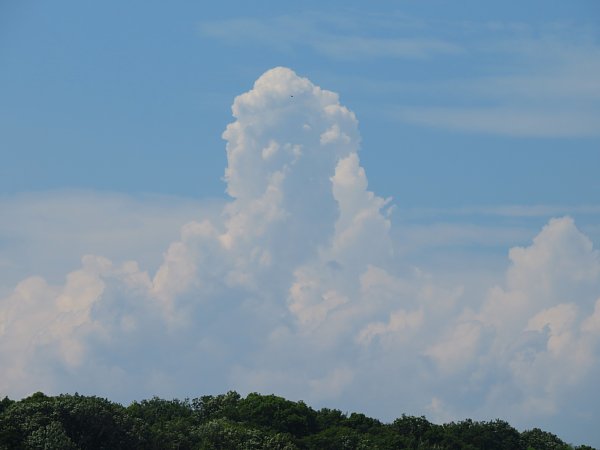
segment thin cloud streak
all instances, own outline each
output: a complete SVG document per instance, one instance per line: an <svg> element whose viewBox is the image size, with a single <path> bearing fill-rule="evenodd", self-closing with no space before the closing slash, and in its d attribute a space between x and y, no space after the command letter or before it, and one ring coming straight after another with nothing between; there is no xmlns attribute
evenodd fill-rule
<svg viewBox="0 0 600 450"><path fill-rule="evenodd" d="M595 137L600 136L600 113L594 110L590 111L574 110L557 110L551 111L540 108L536 109L513 107L421 107L412 108L401 108L397 114L398 120L411 124L444 129L452 131L504 135L520 137L557 138L586 137Z"/></svg>
<svg viewBox="0 0 600 450"><path fill-rule="evenodd" d="M202 35L228 43L239 45L250 45L254 43L271 47L277 50L289 52L297 48L307 47L325 56L343 60L355 61L364 59L395 58L421 59L438 55L462 53L462 48L454 43L432 37L419 38L407 37L387 37L377 38L362 36L359 23L349 17L347 21L326 20L309 13L300 18L284 16L268 19L241 18L218 21L204 22L198 26ZM329 31L333 28L337 28L336 32Z"/></svg>
<svg viewBox="0 0 600 450"><path fill-rule="evenodd" d="M600 215L600 205L591 205L516 205L480 206L472 206L452 208L424 208L398 209L398 215L404 218L416 219L421 218L447 216L490 216L513 217L547 217L561 215Z"/></svg>
<svg viewBox="0 0 600 450"><path fill-rule="evenodd" d="M596 138L600 132L600 84L595 76L600 67L600 50L586 29L575 28L572 24L543 24L536 27L517 23L481 23L441 21L420 21L398 14L385 17L370 15L363 20L382 30L382 36L368 36L363 33L365 25L349 12L337 18L325 18L309 13L299 16L281 16L268 19L242 18L200 23L199 28L203 36L234 45L260 45L286 52L309 50L319 55L340 60L382 62L397 58L410 60L412 64L426 64L430 60L446 60L447 64L470 67L471 77L440 80L433 76L425 81L412 81L404 79L402 74L393 74L394 79L366 80L362 83L364 91L388 97L393 94L395 104L382 107L380 113L390 115L400 122L462 133L476 133L534 138ZM491 61L502 61L501 75L488 76Z"/></svg>

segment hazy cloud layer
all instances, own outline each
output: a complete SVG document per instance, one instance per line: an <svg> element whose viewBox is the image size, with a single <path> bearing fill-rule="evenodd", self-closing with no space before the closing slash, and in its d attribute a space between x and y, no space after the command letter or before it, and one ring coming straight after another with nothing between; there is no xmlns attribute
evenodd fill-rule
<svg viewBox="0 0 600 450"><path fill-rule="evenodd" d="M0 196L0 215L4 220L0 221L0 289L15 285L19 281L32 273L43 274L54 282L60 282L68 270L78 266L82 255L90 253L100 254L115 260L124 260L133 257L144 267L155 270L167 245L179 236L181 225L199 216L206 217L219 216L223 201L206 199L201 200L169 196L147 195L133 197L123 194L101 192L64 190L60 191L25 193L12 196Z"/></svg>
<svg viewBox="0 0 600 450"><path fill-rule="evenodd" d="M179 236L164 248L162 259L153 266L117 252L107 256L84 255L80 266L58 282L35 276L24 278L0 300L0 359L3 369L0 392L19 397L35 390L91 392L124 400L154 395L183 396L234 389L271 392L348 409L360 409L388 420L405 412L446 420L469 416L484 418L505 417L520 426L544 425L566 436L573 421L583 422L591 437L599 412L595 386L600 367L600 254L569 216L552 219L523 246L513 246L496 282L481 289L472 271L462 271L464 277L440 278L399 255L391 230L390 201L371 193L358 154L360 139L356 115L340 104L336 94L321 88L281 66L262 74L251 90L235 98L232 109L234 120L222 134L228 145L225 178L230 199L215 215L206 210L180 227ZM122 211L130 222L131 211Z"/></svg>

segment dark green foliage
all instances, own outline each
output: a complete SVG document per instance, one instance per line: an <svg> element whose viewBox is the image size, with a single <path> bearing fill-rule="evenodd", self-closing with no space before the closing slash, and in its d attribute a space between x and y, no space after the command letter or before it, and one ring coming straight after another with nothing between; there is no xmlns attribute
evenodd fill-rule
<svg viewBox="0 0 600 450"><path fill-rule="evenodd" d="M0 415L0 448L12 449L31 448L52 449L56 448L117 449L142 448L146 432L143 426L128 415L122 406L101 398L76 395L63 395L55 397L48 397L41 393L37 393L7 407Z"/></svg>
<svg viewBox="0 0 600 450"><path fill-rule="evenodd" d="M12 404L15 402L11 400L7 397L3 397L5 398L0 401L0 414L2 414L2 412Z"/></svg>
<svg viewBox="0 0 600 450"><path fill-rule="evenodd" d="M27 448L33 449L56 450L69 450L78 448L67 434L61 423L56 421L52 421L48 425L38 428L28 435L25 443Z"/></svg>
<svg viewBox="0 0 600 450"><path fill-rule="evenodd" d="M151 399L132 403L127 409L128 415L138 421L145 427L145 448L154 449L182 449L193 448L196 442L190 434L190 429L197 423L193 415L193 410L189 401L165 400L155 397Z"/></svg>
<svg viewBox="0 0 600 450"><path fill-rule="evenodd" d="M264 396L256 393L252 393L238 403L239 420L246 423L266 429L270 429L277 432L290 434L299 438L317 432L316 412L311 408L302 402L293 402L274 395L270 395Z"/></svg>
<svg viewBox="0 0 600 450"><path fill-rule="evenodd" d="M362 435L358 432L348 427L335 427L325 429L316 434L309 437L303 441L305 448L312 449L335 450L341 449L376 448L369 441L368 436Z"/></svg>
<svg viewBox="0 0 600 450"><path fill-rule="evenodd" d="M239 423L229 421L226 419L214 419L200 426L196 433L201 443L199 449L233 449L256 450L262 449L275 450L294 450L298 448L294 444L289 436L281 433L269 433L250 426Z"/></svg>
<svg viewBox="0 0 600 450"><path fill-rule="evenodd" d="M216 396L204 396L192 400L192 407L197 418L202 422L206 422L212 419L225 418L233 420L237 420L238 408L238 404L241 397L237 392L231 391L226 394Z"/></svg>
<svg viewBox="0 0 600 450"><path fill-rule="evenodd" d="M524 446L527 450L531 449L534 450L567 450L572 448L555 435L551 433L543 431L538 428L534 428L534 429L526 431L521 434L521 438Z"/></svg>
<svg viewBox="0 0 600 450"><path fill-rule="evenodd" d="M320 430L342 425L346 418L346 417L341 411L336 409L323 408L317 412L317 424Z"/></svg>
<svg viewBox="0 0 600 450"><path fill-rule="evenodd" d="M443 425L444 432L441 435L441 440L435 442L449 448L467 448L493 450L510 449L521 449L522 445L519 432L506 422L499 420L488 422L478 422L467 419L465 421Z"/></svg>
<svg viewBox="0 0 600 450"><path fill-rule="evenodd" d="M273 395L249 394L245 399L235 392L214 396L204 396L191 400L164 400L156 397L131 404L127 408L102 398L77 395L64 395L50 397L39 392L19 401L13 401L5 397L0 403L0 450L39 449L52 450L99 449L146 449L211 450L215 449L270 450L349 450L384 449L505 450L594 450L587 446L573 447L552 434L536 428L520 433L503 420L484 422L468 420L440 425L430 423L426 418L403 415L388 425L359 413L345 414L338 410L325 408L316 411L301 401L295 402Z"/></svg>

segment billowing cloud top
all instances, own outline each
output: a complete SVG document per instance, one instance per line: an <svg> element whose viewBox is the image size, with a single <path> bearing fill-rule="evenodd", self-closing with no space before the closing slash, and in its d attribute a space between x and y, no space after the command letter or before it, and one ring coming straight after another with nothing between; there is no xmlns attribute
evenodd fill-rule
<svg viewBox="0 0 600 450"><path fill-rule="evenodd" d="M100 256L84 255L81 267L67 274L63 285L54 285L39 276L22 280L0 303L0 392L17 397L37 390L90 392L125 400L153 395L184 396L229 390L272 392L317 403L332 402L389 419L404 412L428 414L438 421L468 416L486 418L507 417L523 427L542 420L566 423L575 416L590 428L599 411L594 395L586 395L600 371L600 259L592 244L569 217L551 219L529 246L510 249L505 281L478 298L469 297L468 279L443 282L393 255L388 202L368 191L367 177L358 157L360 139L355 115L341 104L336 93L324 90L286 68L279 67L263 73L250 91L235 98L232 110L235 120L224 130L228 163L224 177L230 199L218 219L201 219L182 225L179 239L169 245L157 270L151 275L135 261L115 262Z"/></svg>

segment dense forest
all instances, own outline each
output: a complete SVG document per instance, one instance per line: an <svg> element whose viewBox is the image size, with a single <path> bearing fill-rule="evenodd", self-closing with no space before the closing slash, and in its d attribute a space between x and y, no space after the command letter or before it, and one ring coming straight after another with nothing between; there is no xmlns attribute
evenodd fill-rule
<svg viewBox="0 0 600 450"><path fill-rule="evenodd" d="M536 428L520 432L502 420L483 422L467 420L439 425L431 423L425 418L403 415L391 423L385 423L358 413L345 414L339 410L324 408L317 411L302 402L293 402L277 396L252 393L244 398L234 391L223 395L202 397L189 400L165 400L157 398L135 402L126 407L102 398L78 395L61 395L53 397L38 393L17 402L6 398L0 401L0 449L277 449L281 450L304 449L334 450L345 449L502 449L518 450L593 449L588 446L571 446L553 434Z"/></svg>

